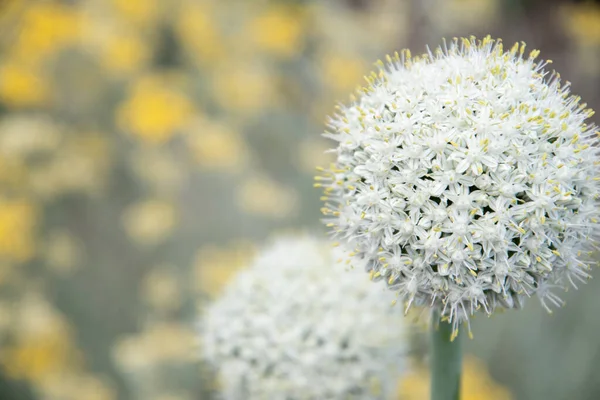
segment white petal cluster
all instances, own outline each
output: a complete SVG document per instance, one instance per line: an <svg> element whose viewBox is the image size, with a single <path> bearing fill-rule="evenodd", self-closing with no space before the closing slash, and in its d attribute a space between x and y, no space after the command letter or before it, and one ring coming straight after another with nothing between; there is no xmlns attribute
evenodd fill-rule
<svg viewBox="0 0 600 400"><path fill-rule="evenodd" d="M559 74L543 71L548 62L534 62L539 50L524 56L525 44L517 44L505 52L500 40L457 39L414 59L408 50L377 64L380 71L366 78L369 84L349 106L340 106L325 136L338 142L336 162L319 176L316 185L325 189L325 220L335 236L352 247L351 257L365 261L373 279L384 279L409 307L413 304L428 305L438 310L457 327L479 309L490 315L496 308L519 308L527 297L537 294L545 307L562 303L551 291L588 278L590 250L595 246L598 212L598 133L594 125L584 123L594 112L569 93L569 83L561 86Z"/></svg>
<svg viewBox="0 0 600 400"><path fill-rule="evenodd" d="M395 387L405 358L405 344L402 315L389 308L389 302L395 295L382 287L376 288L361 271L349 270L341 263L336 263L334 252L315 239L308 237L280 238L263 251L248 269L242 270L226 289L223 295L207 309L200 325L203 357L216 367L219 375L223 398L228 400L253 399L286 400L369 399L385 399Z"/></svg>

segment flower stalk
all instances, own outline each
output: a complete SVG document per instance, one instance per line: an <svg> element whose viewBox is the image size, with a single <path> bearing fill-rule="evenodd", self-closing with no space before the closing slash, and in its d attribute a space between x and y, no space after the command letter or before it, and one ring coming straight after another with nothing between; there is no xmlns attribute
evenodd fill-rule
<svg viewBox="0 0 600 400"><path fill-rule="evenodd" d="M431 400L460 400L460 387L462 364L462 344L461 335L454 331L451 324L446 321L440 321L439 313L434 312L431 336L431 350L430 358L431 380Z"/></svg>

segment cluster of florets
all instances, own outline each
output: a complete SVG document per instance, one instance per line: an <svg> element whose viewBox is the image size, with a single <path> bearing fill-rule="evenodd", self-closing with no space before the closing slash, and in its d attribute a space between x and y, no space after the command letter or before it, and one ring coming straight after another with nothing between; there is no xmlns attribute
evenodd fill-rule
<svg viewBox="0 0 600 400"><path fill-rule="evenodd" d="M548 62L534 62L540 51L534 50L526 57L524 43L505 51L501 42L487 37L479 42L474 38L457 40L413 59L408 50L387 59L388 63L378 62L379 72L367 77L369 84L349 106L340 106L325 136L337 142L337 161L316 180L325 190L325 221L337 238L350 246L352 259L363 261L374 279L384 279L406 304L430 305L453 323L456 329L479 309L490 315L496 308L519 308L525 299L537 294L545 308L562 303L550 290L588 279L589 257L597 238L598 206L598 132L584 121L594 113L569 92L569 83L561 86L559 74L543 71Z"/></svg>
<svg viewBox="0 0 600 400"><path fill-rule="evenodd" d="M304 237L280 239L267 248L227 286L222 296L206 309L200 327L202 343L202 356L214 366L220 378L221 394L224 399L236 400L243 399L319 400L334 399L385 399L395 389L406 351L402 315L380 304L385 297L387 303L395 296L383 287L377 288L360 271L348 271L344 263L335 263L336 256L329 246L322 244L323 240Z"/></svg>

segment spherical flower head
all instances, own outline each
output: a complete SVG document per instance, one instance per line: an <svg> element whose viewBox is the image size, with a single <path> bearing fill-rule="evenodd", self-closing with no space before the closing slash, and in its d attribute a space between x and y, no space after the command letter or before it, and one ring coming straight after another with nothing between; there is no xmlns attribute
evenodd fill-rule
<svg viewBox="0 0 600 400"><path fill-rule="evenodd" d="M366 77L368 84L350 106L340 106L325 136L337 142L337 161L318 178L315 186L325 188L325 223L332 228L333 234L351 246L353 258L363 260L373 279L384 279L409 308L412 304L432 306L457 328L479 309L490 315L497 308L520 308L526 298L537 295L545 308L562 303L550 290L588 279L589 260L597 239L598 199L598 141L595 126L584 122L594 113L569 93L569 84L561 85L559 73L548 74L543 68L551 61L534 62L540 51L534 50L526 57L524 42L504 51L501 41L487 37L480 41L475 38L456 40L414 59L408 50L378 62L379 72Z"/></svg>
<svg viewBox="0 0 600 400"><path fill-rule="evenodd" d="M403 365L405 346L402 315L380 304L396 298L393 293L373 285L362 271L350 270L346 264L336 263L337 255L317 239L306 236L280 238L263 250L249 267L241 271L225 290L221 298L207 308L200 324L202 346L201 355L218 370L223 399L283 399L287 400L364 399L385 399L393 391Z"/></svg>

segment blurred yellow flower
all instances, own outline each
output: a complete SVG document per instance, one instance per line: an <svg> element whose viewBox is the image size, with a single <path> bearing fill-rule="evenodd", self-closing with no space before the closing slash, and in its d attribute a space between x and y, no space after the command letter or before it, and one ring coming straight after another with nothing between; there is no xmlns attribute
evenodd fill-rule
<svg viewBox="0 0 600 400"><path fill-rule="evenodd" d="M567 33L583 45L600 46L600 5L590 2L564 7L561 11L565 18L561 19L563 22Z"/></svg>
<svg viewBox="0 0 600 400"><path fill-rule="evenodd" d="M225 171L233 172L238 171L245 166L248 160L248 150L243 138L232 126L217 122L202 120L193 125L190 129L190 132L187 136L187 142L197 164L204 169L208 170Z"/></svg>
<svg viewBox="0 0 600 400"><path fill-rule="evenodd" d="M242 241L236 241L224 247L220 247L213 245L206 245L200 248L197 253L194 266L194 280L197 290L213 298L217 296L221 290L237 271L246 266L252 259L255 252L255 248L250 242Z"/></svg>
<svg viewBox="0 0 600 400"><path fill-rule="evenodd" d="M311 114L315 121L322 124L326 117L334 112L334 106L337 101L347 101L347 94L363 84L365 75L369 70L369 66L360 56L361 52L348 50L341 52L334 46L324 46L324 48L317 57L315 63L324 91L320 99L311 103Z"/></svg>
<svg viewBox="0 0 600 400"><path fill-rule="evenodd" d="M84 372L83 356L77 348L70 328L66 320L46 299L41 296L38 288L32 286L20 301L11 303L11 311L9 315L2 314L0 319L6 317L10 323L10 337L6 346L0 353L0 365L7 376L14 379L25 380L32 384L33 389L40 398L51 400L109 400L116 399L115 391L104 382Z"/></svg>
<svg viewBox="0 0 600 400"><path fill-rule="evenodd" d="M472 357L467 357L464 361L461 385L461 400L512 400L512 396L508 390L495 382L490 376L484 363ZM400 381L397 398L403 400L417 400L428 399L430 391L429 375L427 369L422 366L416 366L411 372Z"/></svg>
<svg viewBox="0 0 600 400"><path fill-rule="evenodd" d="M26 8L20 19L19 33L11 48L11 54L18 59L37 65L43 58L56 53L64 48L77 43L81 37L81 29L85 22L77 8L68 6L59 2L47 1Z"/></svg>
<svg viewBox="0 0 600 400"><path fill-rule="evenodd" d="M134 371L138 369L151 368L164 363L177 363L193 361L196 357L193 353L196 341L196 335L194 331L182 325L170 322L161 322L150 325L146 330L138 334L126 337L118 341L113 348L113 357L116 363L125 371Z"/></svg>
<svg viewBox="0 0 600 400"><path fill-rule="evenodd" d="M193 106L189 99L171 85L168 78L152 77L145 77L136 82L131 91L129 98L122 103L117 113L117 122L120 128L151 144L162 144L168 140L187 123L193 111Z"/></svg>
<svg viewBox="0 0 600 400"><path fill-rule="evenodd" d="M250 115L275 103L275 97L273 87L273 80L266 68L249 65L245 63L235 62L228 66L224 66L216 70L212 82L213 85L212 92L216 100L220 106L227 110L245 115Z"/></svg>
<svg viewBox="0 0 600 400"><path fill-rule="evenodd" d="M32 68L25 64L9 61L4 63L0 68L0 100L9 107L18 108L41 106L48 104L50 100L50 93L51 91L49 83L38 70Z"/></svg>
<svg viewBox="0 0 600 400"><path fill-rule="evenodd" d="M271 179L266 176L253 176L245 180L238 189L237 198L240 209L246 213L255 214L262 216L276 218L282 218L291 215L296 209L298 201L298 196L296 192L293 188L284 186Z"/></svg>
<svg viewBox="0 0 600 400"><path fill-rule="evenodd" d="M118 16L123 18L132 23L139 24L147 24L155 22L160 15L159 0L111 0Z"/></svg>
<svg viewBox="0 0 600 400"><path fill-rule="evenodd" d="M106 70L118 75L123 74L130 74L140 70L143 65L150 59L150 49L146 44L139 36L132 34L113 35L107 42L101 53L101 61Z"/></svg>
<svg viewBox="0 0 600 400"><path fill-rule="evenodd" d="M118 399L115 389L110 386L105 380L77 370L66 373L53 376L38 385L44 400L114 400Z"/></svg>
<svg viewBox="0 0 600 400"><path fill-rule="evenodd" d="M45 336L69 336L69 328L68 323L64 316L56 309L52 305L42 294L38 285L34 283L25 288L22 298L13 306L19 312L15 313L16 319L12 322L16 332L18 332L18 339L26 341Z"/></svg>
<svg viewBox="0 0 600 400"><path fill-rule="evenodd" d="M13 324L15 332L14 342L0 353L0 362L4 370L11 378L27 380L36 383L42 382L50 376L67 370L71 368L81 368L82 358L77 349L73 347L73 340L68 326L62 316L52 309L48 302L35 293L26 297L17 305L19 309Z"/></svg>
<svg viewBox="0 0 600 400"><path fill-rule="evenodd" d="M337 54L334 52L327 52L320 57L320 65L322 73L323 84L333 90L336 94L349 92L357 86L363 84L362 78L367 72L368 68L364 60L359 57L345 54Z"/></svg>
<svg viewBox="0 0 600 400"><path fill-rule="evenodd" d="M249 35L255 46L259 49L268 53L283 57L290 57L300 53L303 49L302 37L304 29L304 25L302 9L295 7L288 7L281 5L277 6L265 7L263 12L253 19L249 21L247 30L241 34L245 35Z"/></svg>
<svg viewBox="0 0 600 400"><path fill-rule="evenodd" d="M48 171L44 161L33 166L28 162L33 159L48 160L61 144L62 136L58 126L47 117L33 114L20 114L14 113L6 116L0 121L0 181L6 190L23 195L30 194L35 186L31 184L35 180L36 170L42 166L46 177ZM50 183L44 180L45 185Z"/></svg>
<svg viewBox="0 0 600 400"><path fill-rule="evenodd" d="M209 66L221 61L226 54L226 50L227 46L224 42L225 39L219 29L216 13L213 6L204 2L185 2L182 6L177 16L176 23L176 32L187 51L187 55L191 57L202 66Z"/></svg>
<svg viewBox="0 0 600 400"><path fill-rule="evenodd" d="M182 303L182 292L186 289L181 287L178 277L174 273L167 271L165 267L160 267L148 273L144 279L142 289L142 298L149 306L156 310L164 312L174 311L180 307Z"/></svg>
<svg viewBox="0 0 600 400"><path fill-rule="evenodd" d="M8 158L22 160L36 153L46 153L51 152L57 149L61 140L61 135L57 126L47 116L38 116L26 114L11 114L0 121L0 156Z"/></svg>
<svg viewBox="0 0 600 400"><path fill-rule="evenodd" d="M111 163L111 144L104 135L100 134L81 132L64 140L59 156L55 156L46 162L32 167L28 171L31 187L37 195L50 198L65 193L84 193L92 195L96 195L101 193L105 183Z"/></svg>
<svg viewBox="0 0 600 400"><path fill-rule="evenodd" d="M2 359L3 368L7 375L14 379L22 379L34 382L42 381L65 364L70 364L73 356L71 346L68 339L60 335L55 336L50 335L38 338L34 341L22 343L4 350L5 353Z"/></svg>
<svg viewBox="0 0 600 400"><path fill-rule="evenodd" d="M83 250L81 244L69 231L63 229L51 231L48 235L45 246L44 253L45 260L48 266L54 271L61 274L65 274L73 272L79 265L83 257Z"/></svg>
<svg viewBox="0 0 600 400"><path fill-rule="evenodd" d="M129 236L137 243L145 245L152 245L163 241L170 235L176 223L177 217L175 208L172 204L159 200L146 200L133 205L124 212L123 219L124 227Z"/></svg>
<svg viewBox="0 0 600 400"><path fill-rule="evenodd" d="M15 20L15 19L23 10L23 9L27 4L26 0L13 0L0 3L0 24L4 25L11 22Z"/></svg>
<svg viewBox="0 0 600 400"><path fill-rule="evenodd" d="M33 257L35 250L35 238L36 234L35 230L38 217L38 211L35 205L27 199L0 199L0 257L20 262L27 261Z"/></svg>

